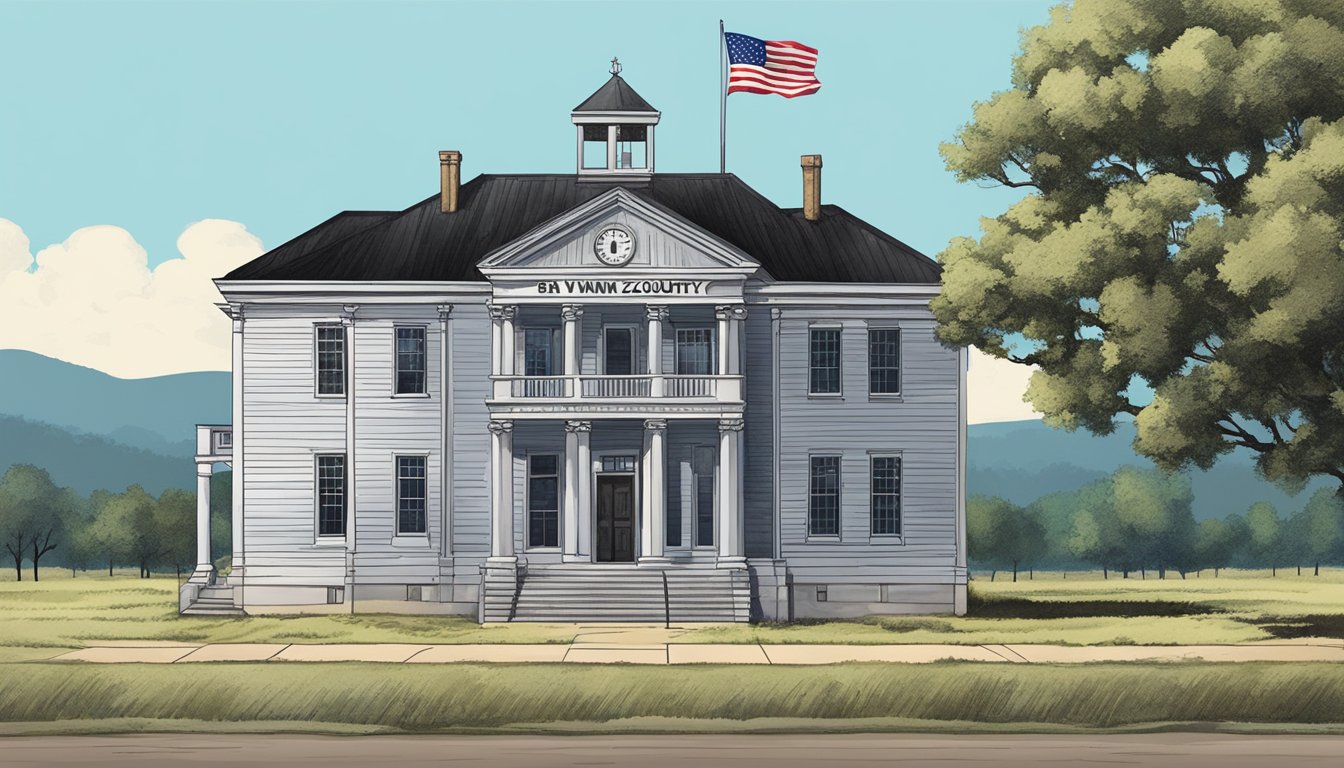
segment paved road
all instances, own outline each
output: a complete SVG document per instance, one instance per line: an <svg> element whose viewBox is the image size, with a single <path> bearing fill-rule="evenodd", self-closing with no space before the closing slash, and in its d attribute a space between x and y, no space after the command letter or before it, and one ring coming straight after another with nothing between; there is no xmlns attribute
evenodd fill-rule
<svg viewBox="0 0 1344 768"><path fill-rule="evenodd" d="M419 766L489 765L493 768L561 766L637 766L643 768L731 765L755 768L811 768L818 766L936 765L941 768L1012 768L1016 766L1132 766L1188 768L1340 767L1344 736L1252 736L1189 734L1081 736L940 736L858 734L848 735L599 736L595 737L511 736L466 737L408 736L337 737L286 735L177 735L158 734L105 737L0 737L0 764L6 767L98 765L102 768L282 766L286 768L376 766L415 768Z"/></svg>

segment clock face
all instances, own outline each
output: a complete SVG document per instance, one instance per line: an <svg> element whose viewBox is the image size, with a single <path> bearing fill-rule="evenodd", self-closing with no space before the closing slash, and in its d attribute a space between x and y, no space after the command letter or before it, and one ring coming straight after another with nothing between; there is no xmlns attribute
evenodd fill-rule
<svg viewBox="0 0 1344 768"><path fill-rule="evenodd" d="M608 225L598 232L594 242L595 255L605 264L611 266L621 266L629 262L634 253L635 243L633 235L626 228L616 225Z"/></svg>

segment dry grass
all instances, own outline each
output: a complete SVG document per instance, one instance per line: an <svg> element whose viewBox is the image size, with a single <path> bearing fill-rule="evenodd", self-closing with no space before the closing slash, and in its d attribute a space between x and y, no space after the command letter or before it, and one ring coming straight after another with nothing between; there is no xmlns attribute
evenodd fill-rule
<svg viewBox="0 0 1344 768"><path fill-rule="evenodd" d="M1142 724L1221 722L1299 724L1344 724L1344 666L1319 664L1009 665L950 663L931 665L842 665L822 667L662 667L531 665L438 665L416 669L398 665L205 664L177 666L27 663L0 665L0 723L109 720L192 721L202 731L233 723L292 723L298 731L320 724L417 732L533 728L560 723L583 723L582 730L599 730L638 718L677 719L689 730L713 730L772 719L873 723L875 719L978 724L1015 730L1031 724L1065 728L1125 728Z"/></svg>

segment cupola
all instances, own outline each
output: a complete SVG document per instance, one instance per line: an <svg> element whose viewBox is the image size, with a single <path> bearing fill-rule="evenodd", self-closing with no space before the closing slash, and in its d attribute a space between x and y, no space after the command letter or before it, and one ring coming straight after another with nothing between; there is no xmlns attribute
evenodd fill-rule
<svg viewBox="0 0 1344 768"><path fill-rule="evenodd" d="M616 178L649 178L654 171L654 131L661 114L631 88L620 75L622 67L615 57L611 63L611 79L573 110L572 121L577 129L577 172L580 179L609 180Z"/></svg>

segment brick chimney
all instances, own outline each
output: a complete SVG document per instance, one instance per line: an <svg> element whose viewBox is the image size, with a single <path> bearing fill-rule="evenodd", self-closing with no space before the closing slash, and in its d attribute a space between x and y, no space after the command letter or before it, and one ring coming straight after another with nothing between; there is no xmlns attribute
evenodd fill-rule
<svg viewBox="0 0 1344 768"><path fill-rule="evenodd" d="M439 152L441 176L441 212L446 213L452 213L458 211L459 203L461 152L449 150Z"/></svg>
<svg viewBox="0 0 1344 768"><path fill-rule="evenodd" d="M821 177L822 155L802 155L801 160L801 166L803 170L803 210L805 218L809 221L818 221L820 217L821 197Z"/></svg>

